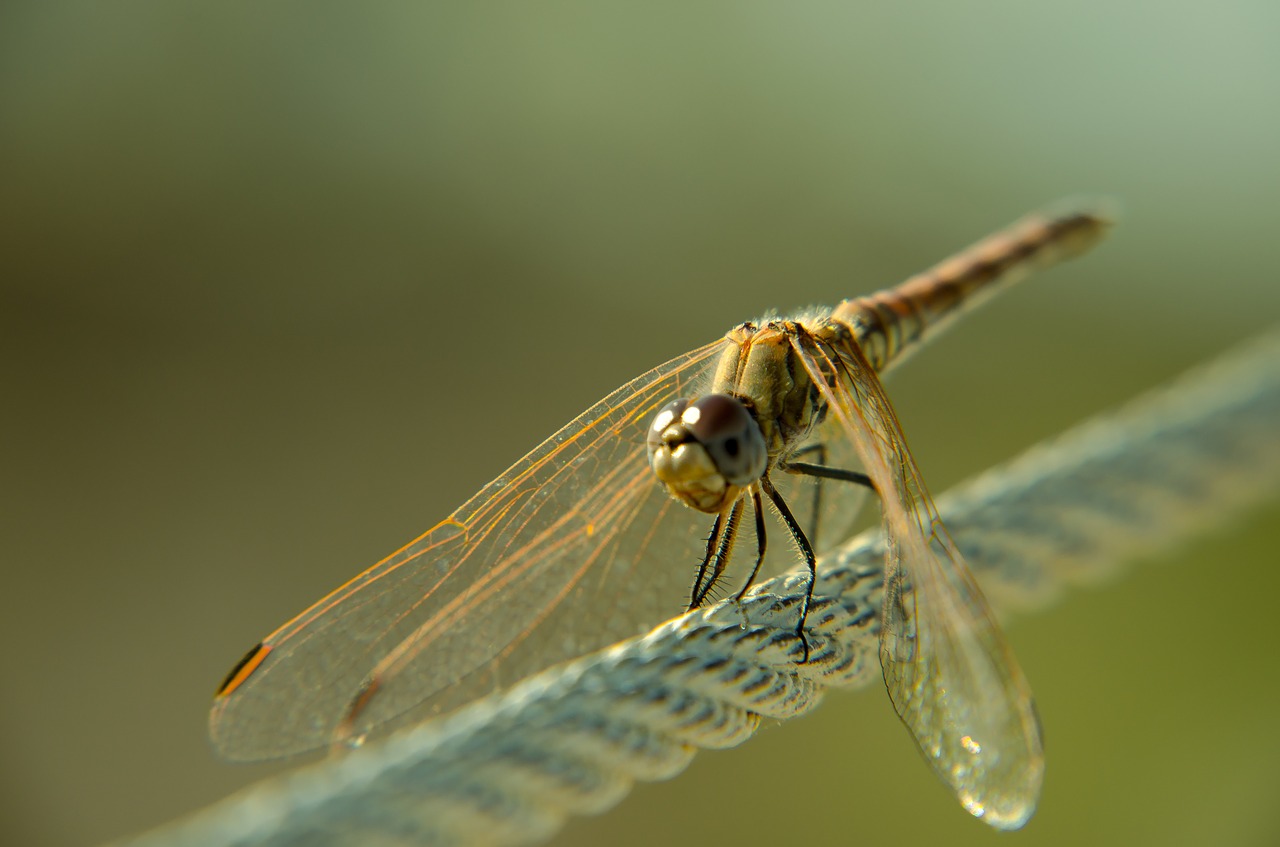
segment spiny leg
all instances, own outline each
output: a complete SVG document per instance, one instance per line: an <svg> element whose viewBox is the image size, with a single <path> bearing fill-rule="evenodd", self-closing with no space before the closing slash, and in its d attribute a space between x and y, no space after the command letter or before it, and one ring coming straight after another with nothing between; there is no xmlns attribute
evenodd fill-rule
<svg viewBox="0 0 1280 847"><path fill-rule="evenodd" d="M866 473L806 463L788 462L782 468L788 471L824 479L842 480L867 487L875 491L874 483Z"/></svg>
<svg viewBox="0 0 1280 847"><path fill-rule="evenodd" d="M766 529L764 515L763 505L761 500L759 488L752 489L752 502L756 528L758 550L756 562L749 576L736 596L735 601L740 603L748 590L754 582L758 574L765 556L767 547Z"/></svg>
<svg viewBox="0 0 1280 847"><path fill-rule="evenodd" d="M821 477L815 479L812 507L812 516L810 524L809 537L815 547L819 546L819 527L821 511L822 489ZM791 454L791 459L810 454L817 454L817 465L826 467L827 455L826 445L822 442L814 442L800 448ZM785 470L790 470L790 463L785 461L778 466Z"/></svg>
<svg viewBox="0 0 1280 847"><path fill-rule="evenodd" d="M766 476L760 480L760 485L778 511L802 554L809 572L809 579L802 602L796 633L802 643L804 652L800 664L808 663L810 648L804 629L816 581L816 556L807 538L782 497Z"/></svg>
<svg viewBox="0 0 1280 847"><path fill-rule="evenodd" d="M699 598L702 592L701 588L709 566L713 559L722 534L726 515L722 513L717 515L707 540L707 546L692 589L690 602L688 607L689 611L697 607Z"/></svg>
<svg viewBox="0 0 1280 847"><path fill-rule="evenodd" d="M813 502L813 515L809 536L812 544L816 547L819 543L818 530L821 511L822 479L830 479L850 482L870 488L874 492L876 487L865 473L834 468L825 465L826 449L824 444L816 443L797 450L792 456L797 456L812 452L818 453L818 463L795 462L789 460L779 463L778 467L785 471L815 478Z"/></svg>
<svg viewBox="0 0 1280 847"><path fill-rule="evenodd" d="M707 549L691 594L689 612L701 605L715 585L725 568L735 540L739 521L743 508L743 499L739 498L729 512L718 515L708 540Z"/></svg>
<svg viewBox="0 0 1280 847"><path fill-rule="evenodd" d="M730 558L735 542L744 503L740 498L728 513L721 525L719 517L717 522L721 530L719 536L714 543L714 552L710 539L708 547L709 559L704 561L699 570L699 577L692 596L690 609L700 606L708 597L724 571Z"/></svg>

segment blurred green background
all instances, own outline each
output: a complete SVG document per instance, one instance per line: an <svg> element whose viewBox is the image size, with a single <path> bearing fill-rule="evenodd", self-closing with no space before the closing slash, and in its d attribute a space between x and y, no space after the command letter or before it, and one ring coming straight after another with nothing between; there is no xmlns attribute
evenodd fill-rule
<svg viewBox="0 0 1280 847"><path fill-rule="evenodd" d="M40 3L0 6L0 478L0 568L0 842L29 845L79 845L129 833L197 808L272 771L216 762L204 736L213 687L249 645L332 587L430 525L575 413L629 377L768 309L828 303L896 282L1027 211L1067 194L1106 193L1123 201L1124 225L1098 253L1008 294L910 362L890 387L934 493L1269 326L1279 313L1280 5L1258 2L888 3ZM1274 621L1279 510L1274 505L1102 591L1083 595L1010 631L1046 723L1049 769L1041 810L1019 844L1275 844L1280 837L1280 699ZM641 787L613 813L570 825L560 843L991 843L999 836L967 818L919 759L880 691L831 696L823 708L732 751L704 755L677 781Z"/></svg>

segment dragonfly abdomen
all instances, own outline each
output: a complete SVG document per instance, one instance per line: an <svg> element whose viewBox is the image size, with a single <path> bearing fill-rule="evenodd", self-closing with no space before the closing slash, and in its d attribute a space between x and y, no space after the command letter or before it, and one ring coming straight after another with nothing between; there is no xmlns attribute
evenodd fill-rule
<svg viewBox="0 0 1280 847"><path fill-rule="evenodd" d="M878 372L901 360L928 335L934 334L961 313L1028 275L1086 251L1096 244L1111 226L1111 219L1097 211L1077 208L1056 213L1036 213L1025 218L1010 228L978 242L964 251L892 289L844 301L834 309L830 320L847 326L869 362Z"/></svg>

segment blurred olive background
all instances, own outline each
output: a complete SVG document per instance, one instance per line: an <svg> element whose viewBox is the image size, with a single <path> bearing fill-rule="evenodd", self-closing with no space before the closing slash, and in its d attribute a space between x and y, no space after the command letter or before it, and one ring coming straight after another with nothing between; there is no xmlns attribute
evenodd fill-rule
<svg viewBox="0 0 1280 847"><path fill-rule="evenodd" d="M1123 202L1124 224L1099 252L1010 293L909 363L890 388L934 493L1265 328L1278 316L1277 198L1280 181L1280 8L1273 3L668 3L43 3L0 6L0 366L2 370L0 668L0 842L29 845L83 845L145 828L202 806L275 770L218 763L204 739L212 689L246 648L327 590L435 522L572 415L629 377L768 309L827 303L893 283L1026 212L1065 195L1102 192ZM1273 505L1098 592L1084 593L1009 633L1039 696L1050 763L1043 804L1018 844L1274 844L1280 837L1280 683L1276 674L1277 508ZM732 751L702 755L681 779L640 788L611 814L571 824L560 843L991 843L998 836L967 817L922 764L879 690L831 696L821 709Z"/></svg>

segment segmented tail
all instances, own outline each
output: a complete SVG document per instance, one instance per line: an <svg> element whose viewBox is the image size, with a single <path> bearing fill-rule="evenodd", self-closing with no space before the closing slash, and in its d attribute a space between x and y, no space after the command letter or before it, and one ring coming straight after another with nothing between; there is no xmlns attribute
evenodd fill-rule
<svg viewBox="0 0 1280 847"><path fill-rule="evenodd" d="M1099 242L1114 222L1096 203L1089 208L1075 203L1072 207L1032 214L1002 231L992 235L896 287L842 302L833 312L832 318L849 326L871 364L880 371L950 323L955 317L1036 271L1084 253Z"/></svg>

